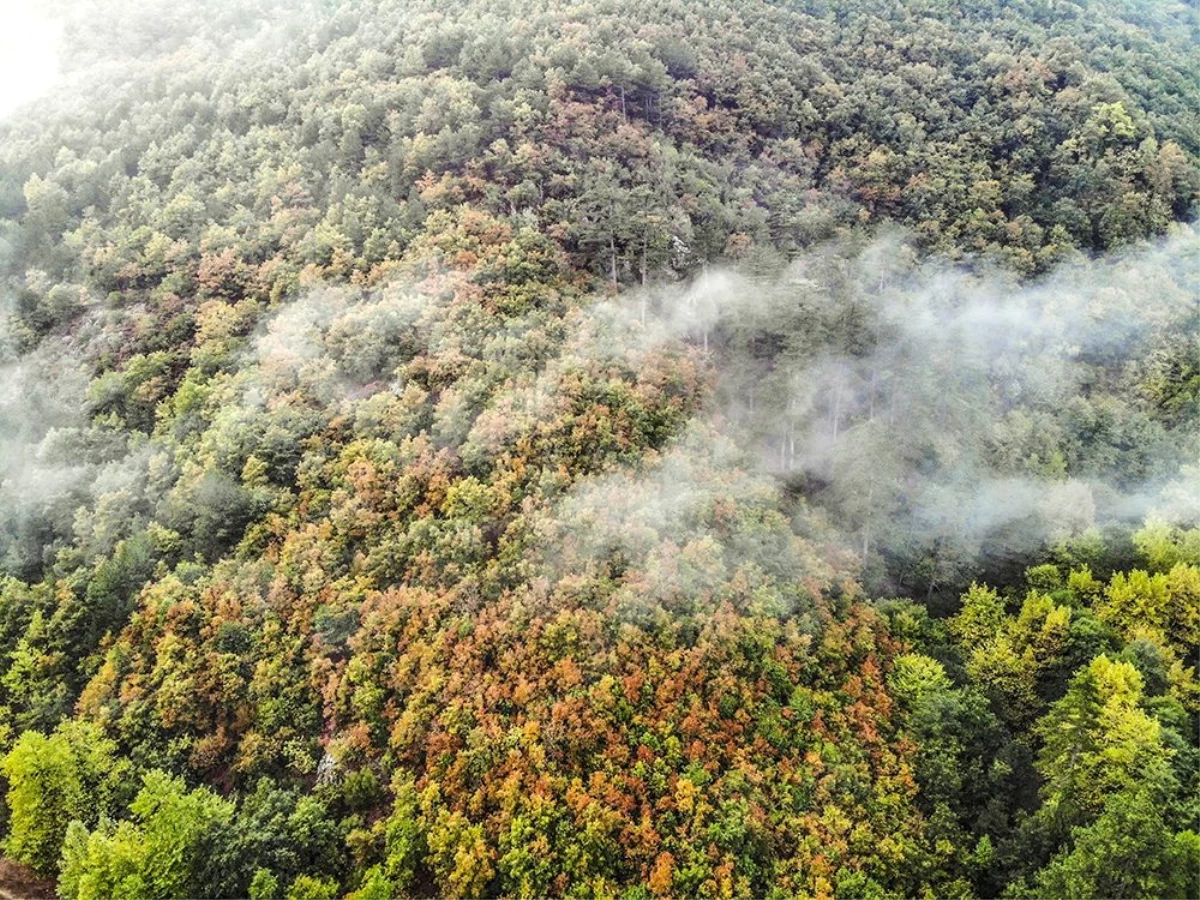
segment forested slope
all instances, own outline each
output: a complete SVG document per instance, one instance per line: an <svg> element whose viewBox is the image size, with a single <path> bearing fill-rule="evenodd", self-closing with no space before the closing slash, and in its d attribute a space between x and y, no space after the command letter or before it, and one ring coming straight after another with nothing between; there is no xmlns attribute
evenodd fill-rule
<svg viewBox="0 0 1200 900"><path fill-rule="evenodd" d="M0 122L0 286L5 394L0 399L0 737L6 854L54 879L62 897L723 896L1193 896L1198 890L1200 539L1196 492L1200 237L1192 225L1200 184L1200 27L1185 3L694 2L122 3L47 3L65 23L64 77L53 96Z"/></svg>

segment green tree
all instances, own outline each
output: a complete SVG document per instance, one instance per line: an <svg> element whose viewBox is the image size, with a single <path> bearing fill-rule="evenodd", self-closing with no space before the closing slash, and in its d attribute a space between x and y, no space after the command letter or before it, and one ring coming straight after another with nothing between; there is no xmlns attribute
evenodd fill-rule
<svg viewBox="0 0 1200 900"><path fill-rule="evenodd" d="M381 866L373 866L365 872L359 887L357 890L348 895L349 900L391 900L399 894L393 883L385 876Z"/></svg>
<svg viewBox="0 0 1200 900"><path fill-rule="evenodd" d="M307 875L301 875L294 880L287 891L286 900L335 900L338 896L338 882L333 879L322 879Z"/></svg>
<svg viewBox="0 0 1200 900"><path fill-rule="evenodd" d="M1109 798L1101 815L1092 825L1072 829L1070 849L1063 851L1036 875L1034 896L1066 898L1182 898L1200 896L1200 837L1192 830L1174 833L1164 823L1158 803L1150 791L1121 792Z"/></svg>
<svg viewBox="0 0 1200 900"><path fill-rule="evenodd" d="M92 825L106 812L111 812L120 787L112 782L124 769L114 761L116 746L93 724L72 721L65 723L48 736L35 732L25 732L0 763L0 770L8 781L9 832L5 842L5 851L15 859L49 874L56 870L68 825L74 819Z"/></svg>
<svg viewBox="0 0 1200 900"><path fill-rule="evenodd" d="M1037 769L1044 778L1045 813L1066 826L1083 825L1096 819L1108 798L1140 786L1159 791L1169 788L1173 777L1168 763L1171 752L1162 741L1162 726L1138 707L1142 699L1142 678L1133 666L1101 655L1074 677L1066 693L1037 724L1036 732L1045 741L1037 759Z"/></svg>
<svg viewBox="0 0 1200 900"><path fill-rule="evenodd" d="M142 788L129 808L133 818L115 825L104 821L84 839L76 827L64 852L60 888L65 898L71 889L79 899L109 896L180 898L214 896L214 890L203 880L204 864L215 839L231 821L235 806L203 787L188 792L182 780L156 770L144 775Z"/></svg>

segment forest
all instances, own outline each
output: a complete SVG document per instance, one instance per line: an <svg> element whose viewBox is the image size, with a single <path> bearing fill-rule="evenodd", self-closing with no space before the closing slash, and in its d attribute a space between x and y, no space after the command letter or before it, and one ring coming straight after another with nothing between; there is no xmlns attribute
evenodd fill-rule
<svg viewBox="0 0 1200 900"><path fill-rule="evenodd" d="M293 900L415 898L1200 898L1200 19L1188 0L405 0L35 0L39 34L54 34L58 74L42 94L0 114L0 896Z"/></svg>

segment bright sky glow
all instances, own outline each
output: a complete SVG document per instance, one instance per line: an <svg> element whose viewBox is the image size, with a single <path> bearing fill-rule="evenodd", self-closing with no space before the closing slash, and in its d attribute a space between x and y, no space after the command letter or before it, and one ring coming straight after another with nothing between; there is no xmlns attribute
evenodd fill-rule
<svg viewBox="0 0 1200 900"><path fill-rule="evenodd" d="M62 33L62 25L39 13L28 0L0 0L0 117L5 117L18 107L39 97L49 89L59 72L59 56Z"/></svg>

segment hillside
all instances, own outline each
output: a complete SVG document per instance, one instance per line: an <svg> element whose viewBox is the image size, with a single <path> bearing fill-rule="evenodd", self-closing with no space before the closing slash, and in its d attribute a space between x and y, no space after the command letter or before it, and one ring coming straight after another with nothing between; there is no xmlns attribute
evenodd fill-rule
<svg viewBox="0 0 1200 900"><path fill-rule="evenodd" d="M1194 896L1200 872L1200 504L1200 229L1200 25L1188 4L1110 0L951 4L936 0L813 2L345 2L57 2L38 7L62 29L61 76L49 95L0 119L0 765L5 853L74 897L991 897Z"/></svg>

